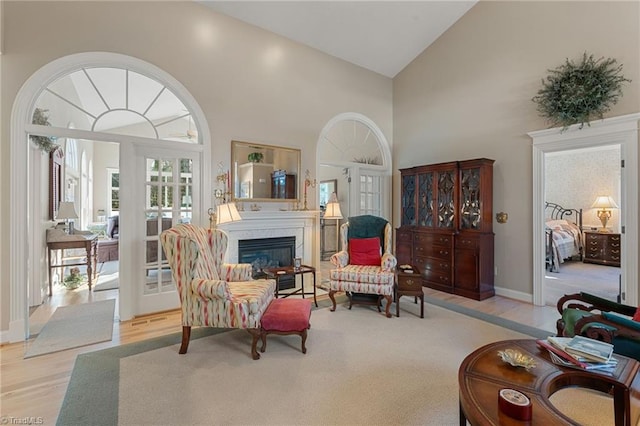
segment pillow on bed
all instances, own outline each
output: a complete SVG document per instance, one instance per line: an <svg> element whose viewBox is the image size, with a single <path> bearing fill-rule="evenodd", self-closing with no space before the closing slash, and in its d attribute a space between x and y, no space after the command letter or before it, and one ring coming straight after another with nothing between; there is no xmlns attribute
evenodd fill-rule
<svg viewBox="0 0 640 426"><path fill-rule="evenodd" d="M547 219L546 222L545 221L547 227L552 228L557 227L568 224L567 220L555 220Z"/></svg>

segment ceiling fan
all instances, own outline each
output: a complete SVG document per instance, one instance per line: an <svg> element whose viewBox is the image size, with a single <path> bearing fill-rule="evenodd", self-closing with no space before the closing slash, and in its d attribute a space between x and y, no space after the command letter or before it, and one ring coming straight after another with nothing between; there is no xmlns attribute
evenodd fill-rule
<svg viewBox="0 0 640 426"><path fill-rule="evenodd" d="M181 138L191 140L197 139L198 138L198 134L197 130L192 128L192 119L191 114L187 115L188 119L188 128L186 132L178 133L171 134L170 136L176 138Z"/></svg>

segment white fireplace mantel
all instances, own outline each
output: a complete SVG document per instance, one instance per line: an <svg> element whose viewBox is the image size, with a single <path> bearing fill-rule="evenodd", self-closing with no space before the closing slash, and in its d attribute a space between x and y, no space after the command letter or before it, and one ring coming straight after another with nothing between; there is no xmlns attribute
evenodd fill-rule
<svg viewBox="0 0 640 426"><path fill-rule="evenodd" d="M303 264L316 265L316 247L319 243L315 230L319 223L320 211L245 211L239 212L243 220L219 225L219 229L223 230L229 237L228 248L225 261L229 263L238 263L238 241L255 239L294 236L296 240L295 256L302 258Z"/></svg>

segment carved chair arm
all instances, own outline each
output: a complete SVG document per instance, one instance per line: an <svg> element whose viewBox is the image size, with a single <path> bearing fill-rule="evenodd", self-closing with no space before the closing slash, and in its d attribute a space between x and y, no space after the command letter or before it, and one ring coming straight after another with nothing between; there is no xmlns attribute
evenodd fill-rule
<svg viewBox="0 0 640 426"><path fill-rule="evenodd" d="M557 303L557 309L561 316L565 310L565 309L570 308L591 312L595 311L606 312L616 312L624 315L631 316L635 313L636 309L635 307L617 303L600 297L583 292L579 293L567 295L560 298Z"/></svg>

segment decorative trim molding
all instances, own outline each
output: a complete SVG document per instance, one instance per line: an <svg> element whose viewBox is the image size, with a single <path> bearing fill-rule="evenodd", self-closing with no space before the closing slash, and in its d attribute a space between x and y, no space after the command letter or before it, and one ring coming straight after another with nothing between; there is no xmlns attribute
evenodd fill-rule
<svg viewBox="0 0 640 426"><path fill-rule="evenodd" d="M640 113L635 113L592 122L590 126L574 125L563 131L561 127L527 133L533 140L533 303L540 306L544 305L545 253L544 214L544 157L545 153L606 145L621 145L621 158L626 162L622 171L620 222L625 229L622 240L623 257L621 270L622 290L627 295L623 300L626 304L638 305L638 264L638 194L637 190L638 174L638 124Z"/></svg>
<svg viewBox="0 0 640 426"><path fill-rule="evenodd" d="M315 248L318 243L314 230L319 217L320 211L266 211L252 212L245 211L241 213L242 221L227 223L218 226L228 235L228 246L225 261L229 263L238 263L238 241L262 238L271 238L289 236L294 236L296 240L295 256L302 258L303 264L315 266Z"/></svg>

